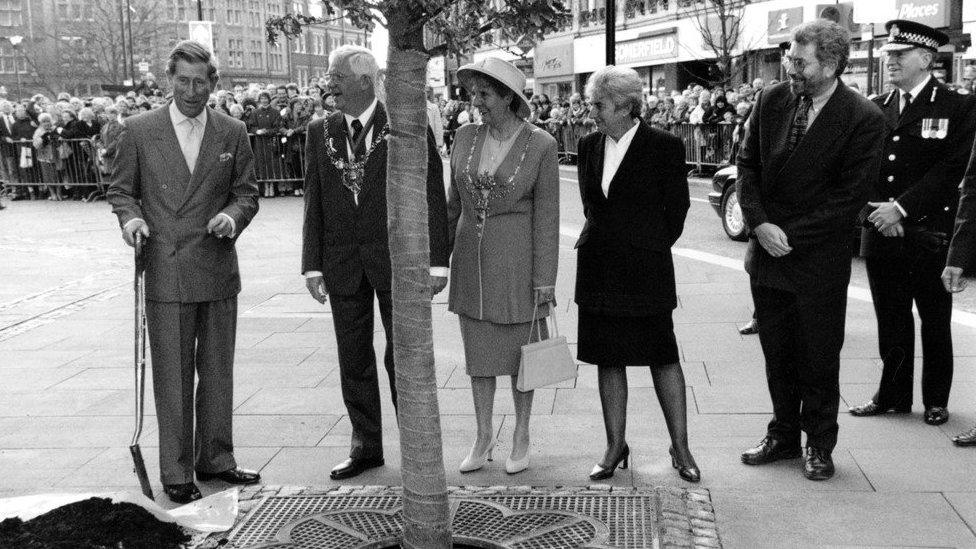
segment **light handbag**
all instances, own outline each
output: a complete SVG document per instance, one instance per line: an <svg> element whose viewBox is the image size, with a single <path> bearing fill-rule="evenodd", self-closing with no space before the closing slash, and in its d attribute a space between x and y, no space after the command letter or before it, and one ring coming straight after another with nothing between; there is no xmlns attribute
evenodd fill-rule
<svg viewBox="0 0 976 549"><path fill-rule="evenodd" d="M550 307L552 318L552 333L548 339L536 342L531 342L532 330L535 329L541 338L540 322L547 322L543 319L535 319L538 308L538 303L533 313L533 320L530 325L529 343L521 347L521 359L518 374L516 388L523 392L531 391L538 388L577 378L577 365L570 351L566 338L559 336L554 307Z"/></svg>
<svg viewBox="0 0 976 549"><path fill-rule="evenodd" d="M33 167L33 160L32 149L28 147L22 147L20 156L19 165L20 169L28 169Z"/></svg>

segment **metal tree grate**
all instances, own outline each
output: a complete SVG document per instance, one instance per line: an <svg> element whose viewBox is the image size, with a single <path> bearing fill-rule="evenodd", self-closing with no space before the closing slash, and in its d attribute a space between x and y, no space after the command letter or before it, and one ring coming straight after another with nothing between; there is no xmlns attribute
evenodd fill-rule
<svg viewBox="0 0 976 549"><path fill-rule="evenodd" d="M521 549L607 548L632 549L663 546L692 547L691 506L684 490L672 488L659 488L634 494L569 495L501 494L451 499L452 531L455 541L481 547ZM403 526L398 495L322 495L274 496L262 502L228 538L235 548L317 549L358 549L395 547Z"/></svg>

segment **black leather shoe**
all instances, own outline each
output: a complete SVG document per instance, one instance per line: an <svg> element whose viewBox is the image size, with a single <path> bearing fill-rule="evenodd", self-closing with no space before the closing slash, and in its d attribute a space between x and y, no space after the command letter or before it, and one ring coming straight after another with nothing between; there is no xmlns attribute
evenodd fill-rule
<svg viewBox="0 0 976 549"><path fill-rule="evenodd" d="M759 330L759 324L756 319L752 319L749 323L739 328L739 333L743 335L751 335L758 334Z"/></svg>
<svg viewBox="0 0 976 549"><path fill-rule="evenodd" d="M625 444L624 448L617 460L609 466L604 466L599 463L593 467L589 476L590 480L604 480L613 477L615 471L618 467L623 470L627 469L629 465L629 453L630 455L629 445Z"/></svg>
<svg viewBox="0 0 976 549"><path fill-rule="evenodd" d="M383 466L385 463L383 457L373 458L354 458L350 457L333 468L330 474L331 480L339 480L354 477L369 469Z"/></svg>
<svg viewBox="0 0 976 549"><path fill-rule="evenodd" d="M746 464L751 465L760 465L769 463L780 460L797 458L802 455L802 451L799 445L789 445L772 436L767 435L757 446L748 450L741 455L741 461Z"/></svg>
<svg viewBox="0 0 976 549"><path fill-rule="evenodd" d="M833 476L835 472L835 468L830 453L823 449L811 446L807 448L807 453L804 465L804 475L808 480L818 481L827 480Z"/></svg>
<svg viewBox="0 0 976 549"><path fill-rule="evenodd" d="M172 501L179 504L185 504L202 498L202 494L194 483L190 483L167 485L163 485L165 495Z"/></svg>
<svg viewBox="0 0 976 549"><path fill-rule="evenodd" d="M681 478L689 482L696 483L700 482L701 478L700 470L696 464L690 465L682 465L678 463L673 447L669 447L669 451L672 462L672 467L677 470Z"/></svg>
<svg viewBox="0 0 976 549"><path fill-rule="evenodd" d="M852 415L858 417L866 417L886 414L887 413L897 413L899 414L910 413L911 409L911 406L893 407L883 407L872 400L865 404L858 406L850 407L848 412Z"/></svg>
<svg viewBox="0 0 976 549"><path fill-rule="evenodd" d="M956 446L965 447L976 446L976 425L967 431L953 436L951 440Z"/></svg>
<svg viewBox="0 0 976 549"><path fill-rule="evenodd" d="M924 423L931 425L940 425L946 423L949 418L949 413L946 407L928 407L924 414Z"/></svg>
<svg viewBox="0 0 976 549"><path fill-rule="evenodd" d="M231 469L217 473L211 473L197 472L196 476L198 480L203 481L219 480L230 484L243 485L255 484L259 482L261 478L258 472L240 468L233 468Z"/></svg>

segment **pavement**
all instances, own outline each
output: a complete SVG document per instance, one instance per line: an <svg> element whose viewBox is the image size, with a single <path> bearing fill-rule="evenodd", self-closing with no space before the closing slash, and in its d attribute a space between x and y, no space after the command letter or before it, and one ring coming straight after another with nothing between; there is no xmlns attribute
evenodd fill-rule
<svg viewBox="0 0 976 549"><path fill-rule="evenodd" d="M704 478L698 487L681 481L669 464L667 435L648 369L631 368L628 437L632 452L630 469L618 472L608 483L619 488L667 486L707 489L711 495L720 536L725 547L976 547L976 449L954 448L949 437L976 423L976 325L968 316L953 325L956 365L948 424L936 428L923 424L918 390L913 414L873 419L840 415L840 439L834 454L838 474L830 481L814 483L801 476L801 459L754 468L740 464L739 453L760 440L771 413L758 337L739 335L736 328L751 316L751 299L738 247L723 255L698 251L679 240L675 258L679 303L674 318L687 383L691 445ZM114 217L105 203L17 201L0 215L0 497L52 492L139 490L127 448L133 427L131 250L122 243ZM292 197L263 200L260 212L238 243L244 289L240 297L234 398L236 455L241 466L259 469L268 485L333 487L328 470L347 456L350 430L339 389L335 340L330 312L307 296L299 270L302 199ZM446 291L434 299L433 314L437 378L448 485L459 486L587 486L589 469L603 456L604 434L594 367L582 364L577 381L535 391L530 469L516 476L506 475L500 458L481 471L462 476L456 469L473 442L474 418L457 317L446 310ZM841 371L842 410L871 397L880 374L873 309L862 290L851 293ZM557 295L561 335L576 341L576 311L571 299L575 270L574 238L581 224L576 196L565 192ZM352 485L399 485L398 432L383 379L386 465L348 481ZM511 449L513 412L508 379L500 379L494 412L501 458ZM150 390L147 424L141 443L151 479L159 491L155 418ZM383 332L377 322L376 347L383 348ZM206 494L225 488L216 484L202 486Z"/></svg>

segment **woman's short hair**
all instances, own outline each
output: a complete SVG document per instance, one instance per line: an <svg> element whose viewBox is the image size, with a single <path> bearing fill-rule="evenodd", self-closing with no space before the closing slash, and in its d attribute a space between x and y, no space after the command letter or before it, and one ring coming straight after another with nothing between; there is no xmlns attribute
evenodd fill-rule
<svg viewBox="0 0 976 549"><path fill-rule="evenodd" d="M211 82L216 81L218 77L218 69L216 57L200 43L192 40L185 40L178 43L170 53L166 71L169 76L175 76L177 62L181 60L191 63L206 63L208 67L207 75Z"/></svg>
<svg viewBox="0 0 976 549"><path fill-rule="evenodd" d="M643 101L643 83L637 72L633 69L610 65L599 69L590 76L586 85L586 96L592 101L598 96L608 99L614 103L618 109L628 107L631 117L638 117L641 112Z"/></svg>
<svg viewBox="0 0 976 549"><path fill-rule="evenodd" d="M73 110L69 108L66 108L61 110L61 114L69 114L72 120L77 120L78 118L77 114Z"/></svg>
<svg viewBox="0 0 976 549"><path fill-rule="evenodd" d="M848 30L835 22L824 19L817 19L799 25L793 29L791 40L800 45L814 44L815 48L815 54L818 61L821 65L832 63L836 65L834 76L840 76L846 68L850 53L850 34Z"/></svg>
<svg viewBox="0 0 976 549"><path fill-rule="evenodd" d="M229 106L229 111L230 115L236 117L244 114L244 108L239 104L235 103Z"/></svg>
<svg viewBox="0 0 976 549"><path fill-rule="evenodd" d="M504 98L507 96L512 96L508 106L513 113L517 113L519 109L520 103L518 99L515 95L516 92L495 78L483 73L475 72L466 79L465 86L469 93L474 86L489 88L500 97Z"/></svg>
<svg viewBox="0 0 976 549"><path fill-rule="evenodd" d="M93 120L95 116L92 108L87 107L83 107L80 111L79 109L78 118L82 120Z"/></svg>
<svg viewBox="0 0 976 549"><path fill-rule="evenodd" d="M258 95L258 101L260 102L261 97L262 98L266 98L270 103L271 99L271 95L267 92L265 91L261 91Z"/></svg>
<svg viewBox="0 0 976 549"><path fill-rule="evenodd" d="M45 112L41 113L38 117L38 123L42 123L46 121L48 122L52 122L53 124L53 119L51 115L49 113Z"/></svg>

